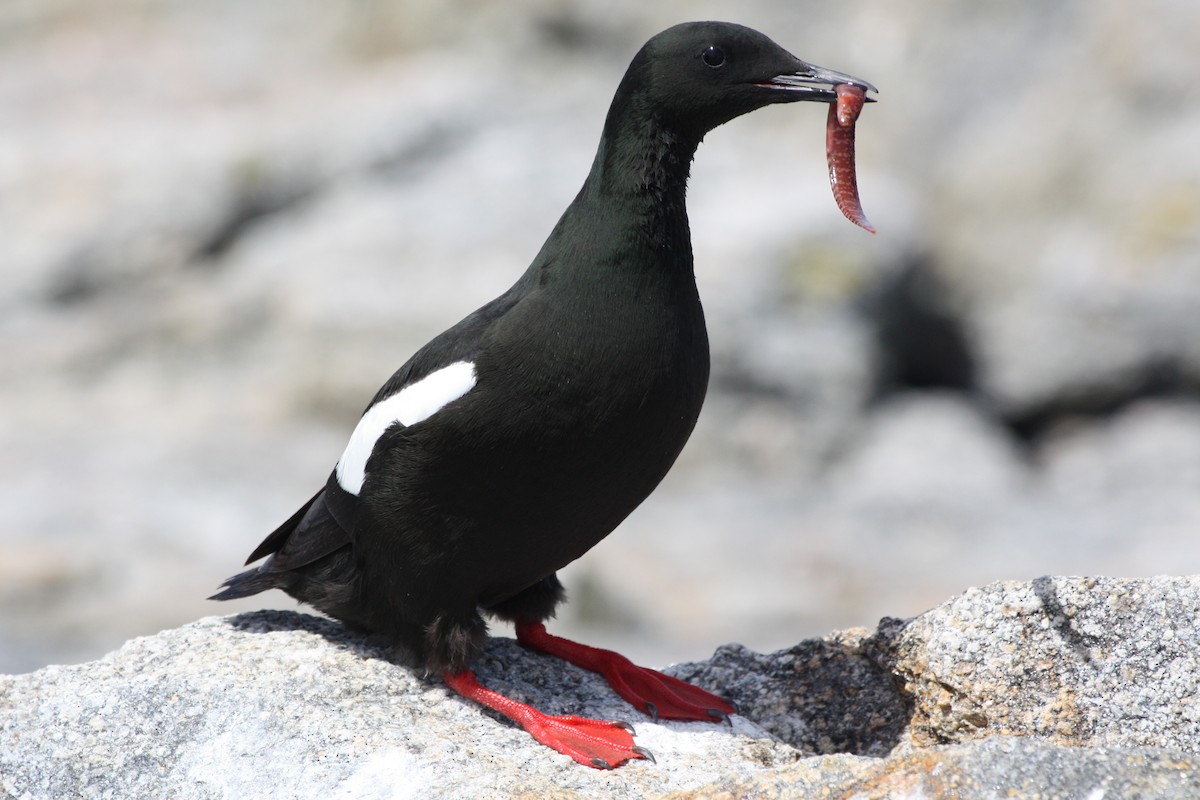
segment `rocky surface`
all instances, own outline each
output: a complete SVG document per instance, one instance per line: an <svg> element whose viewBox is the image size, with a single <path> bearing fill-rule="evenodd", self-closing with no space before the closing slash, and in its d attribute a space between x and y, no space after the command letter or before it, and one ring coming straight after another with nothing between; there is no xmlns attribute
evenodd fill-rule
<svg viewBox="0 0 1200 800"><path fill-rule="evenodd" d="M716 361L709 402L692 443L660 492L564 577L573 595L562 625L657 662L699 658L720 640L771 650L824 631L922 611L965 586L1045 574L1200 573L1200 316L1200 113L1197 51L1179 31L1196 30L1200 5L1157 0L1134 11L1118 0L968 5L949 14L944 3L847 0L832 13L781 0L739 3L523 0L508 4L411 2L48 0L0 4L0 585L0 671L95 658L127 639L214 612L202 599L326 476L367 397L418 345L506 287L530 259L585 174L610 95L631 55L650 34L684 18L735 16L811 60L867 77L883 91L859 127L860 183L877 238L842 221L825 185L820 110L796 106L760 112L713 133L697 155L690 200L697 264Z"/></svg>
<svg viewBox="0 0 1200 800"><path fill-rule="evenodd" d="M519 730L451 694L443 685L387 661L377 647L327 620L280 610L209 619L133 641L97 662L0 678L0 793L16 798L91 797L645 798L649 797L1064 798L1194 798L1200 790L1200 616L1200 579L1162 578L1143 580L1046 578L975 588L912 620L885 619L876 631L849 630L767 655L729 644L706 661L675 666L671 672L728 696L740 706L730 725L652 722L635 714L594 675L526 651L508 639L493 639L476 668L483 682L549 712L631 720L657 759L603 773L543 749Z"/></svg>

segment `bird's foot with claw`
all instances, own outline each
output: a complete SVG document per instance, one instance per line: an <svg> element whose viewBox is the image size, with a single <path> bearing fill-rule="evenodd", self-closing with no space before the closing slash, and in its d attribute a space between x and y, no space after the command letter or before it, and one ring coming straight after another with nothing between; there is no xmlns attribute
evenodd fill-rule
<svg viewBox="0 0 1200 800"><path fill-rule="evenodd" d="M549 716L531 709L535 713L529 720L517 720L537 741L586 765L602 769L613 769L632 759L647 759L654 763L654 756L647 749L634 744L634 730L628 723L599 720L569 715L563 716Z"/></svg>
<svg viewBox="0 0 1200 800"><path fill-rule="evenodd" d="M612 658L600 672L618 695L655 719L720 722L725 722L736 710L733 704L694 685L652 669L637 666L619 654L611 653Z"/></svg>
<svg viewBox="0 0 1200 800"><path fill-rule="evenodd" d="M497 711L517 723L540 743L570 757L580 764L601 769L613 769L630 760L641 759L655 760L650 751L634 744L634 729L627 723L598 720L571 715L552 716L482 686L471 671L444 674L443 679L449 687L463 696Z"/></svg>
<svg viewBox="0 0 1200 800"><path fill-rule="evenodd" d="M721 722L737 711L733 704L714 694L681 680L652 669L638 666L625 657L612 651L592 647L548 634L541 623L518 623L517 640L532 649L561 658L603 676L617 694L635 707L656 719Z"/></svg>

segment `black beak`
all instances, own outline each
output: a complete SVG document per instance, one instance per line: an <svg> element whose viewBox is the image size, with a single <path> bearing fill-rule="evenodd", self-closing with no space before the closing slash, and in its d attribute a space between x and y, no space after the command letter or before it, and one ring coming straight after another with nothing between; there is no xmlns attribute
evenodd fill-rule
<svg viewBox="0 0 1200 800"><path fill-rule="evenodd" d="M849 84L859 86L868 92L879 93L871 83L851 75L798 61L799 69L779 75L754 85L771 90L790 93L795 95L786 99L800 101L835 102L837 97L831 87L841 84ZM868 97L865 102L874 102L873 98Z"/></svg>

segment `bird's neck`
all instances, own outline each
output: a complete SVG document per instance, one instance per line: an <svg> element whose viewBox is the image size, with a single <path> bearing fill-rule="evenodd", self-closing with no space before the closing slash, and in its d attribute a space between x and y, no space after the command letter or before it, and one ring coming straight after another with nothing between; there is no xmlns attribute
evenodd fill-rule
<svg viewBox="0 0 1200 800"><path fill-rule="evenodd" d="M612 298L627 290L636 294L647 285L668 286L687 302L696 302L691 241L686 209L686 190L689 167L699 141L674 134L651 113L630 113L619 93L610 112L593 165L583 187L558 222L522 280L544 288L569 286L573 296L585 296L579 285L591 282Z"/></svg>
<svg viewBox="0 0 1200 800"><path fill-rule="evenodd" d="M654 115L639 115L630 119L614 120L610 114L588 181L589 189L630 198L644 196L659 203L684 200L691 162L699 143L674 132Z"/></svg>
<svg viewBox="0 0 1200 800"><path fill-rule="evenodd" d="M610 204L620 205L628 219L635 219L657 247L686 248L690 257L690 238L686 209L686 192L691 162L700 141L675 132L655 114L645 109L618 107L625 104L615 104L610 111L591 171L580 195L581 201L602 206Z"/></svg>

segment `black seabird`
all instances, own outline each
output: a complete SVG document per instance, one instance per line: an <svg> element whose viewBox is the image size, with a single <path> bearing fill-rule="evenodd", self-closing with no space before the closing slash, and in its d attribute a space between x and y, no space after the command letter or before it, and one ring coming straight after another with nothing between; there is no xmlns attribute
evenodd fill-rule
<svg viewBox="0 0 1200 800"><path fill-rule="evenodd" d="M834 102L833 85L851 83L875 91L863 80L802 62L756 31L730 23L702 22L677 25L651 38L634 57L614 96L590 174L531 265L510 289L429 342L393 375L371 401L324 488L260 544L245 563L268 557L259 565L228 580L214 599L233 599L276 587L355 628L385 636L402 659L441 675L453 690L509 716L541 742L587 765L606 768L649 755L621 723L545 715L479 685L469 667L486 637L485 615L512 620L520 643L602 673L617 692L642 711L669 719L721 720L735 709L717 696L607 652L548 635L543 625L565 596L555 571L581 556L609 533L654 490L679 455L700 413L709 375L709 346L695 279L685 196L690 163L705 133L735 117L771 104L801 101Z"/></svg>

